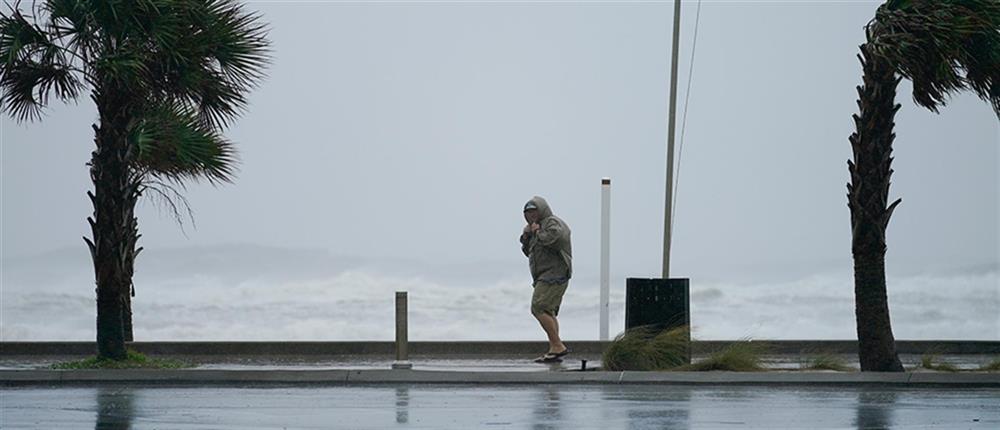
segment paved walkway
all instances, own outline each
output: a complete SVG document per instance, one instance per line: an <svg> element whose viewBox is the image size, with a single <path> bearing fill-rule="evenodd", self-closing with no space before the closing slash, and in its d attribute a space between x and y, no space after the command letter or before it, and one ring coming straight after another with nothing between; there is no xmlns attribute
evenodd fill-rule
<svg viewBox="0 0 1000 430"><path fill-rule="evenodd" d="M1000 387L1000 373L970 372L955 373L945 372L922 372L888 373L808 371L722 372L633 372L589 371L501 372L406 370L338 370L334 369L304 370L271 369L267 370L159 369L130 369L122 370L0 370L0 386L49 385L105 385L122 383L215 386L266 384L348 385L369 384L548 384L615 385L649 384L668 385L786 385L907 386Z"/></svg>
<svg viewBox="0 0 1000 430"><path fill-rule="evenodd" d="M393 361L391 353L379 354L306 355L228 354L221 355L150 354L155 357L178 359L192 363L199 369L230 370L301 370L334 369L369 370L390 368ZM587 361L587 369L593 369L601 366L601 352L574 352L559 366L537 365L531 360L541 353L537 353L473 355L453 354L424 354L411 356L411 360L418 369L425 370L526 372L551 370L555 369L574 370L581 368L583 359ZM55 363L79 360L87 355L0 355L0 370L48 368ZM972 370L999 358L1000 354L946 354L935 356L934 363L946 363L963 370ZM814 356L806 354L773 354L761 356L765 367L780 370L798 370ZM901 353L900 358L906 368L911 369L920 365L922 355ZM850 367L858 368L857 354L843 353L834 356ZM694 354L694 362L706 358L707 354Z"/></svg>
<svg viewBox="0 0 1000 430"><path fill-rule="evenodd" d="M592 371L600 367L599 354L575 354L560 364L538 364L523 356L414 356L412 371L389 370L393 361L384 356L365 355L349 356L249 356L237 355L215 356L176 356L181 359L193 362L195 367L186 369L108 370L50 370L51 364L80 358L65 356L48 356L4 357L0 362L0 385L141 383L223 385L266 383L316 384L415 383L511 384L524 383L591 384L746 384L769 385L792 384L886 385L909 386L919 385L1000 387L1000 372L934 372L923 370L889 374L798 370L804 361L797 355L769 356L766 363L772 370L761 372L622 372ZM964 369L974 369L992 357L975 355L940 356L937 362L947 362ZM903 362L912 370L919 361L918 356L903 356ZM585 359L588 371L581 371Z"/></svg>

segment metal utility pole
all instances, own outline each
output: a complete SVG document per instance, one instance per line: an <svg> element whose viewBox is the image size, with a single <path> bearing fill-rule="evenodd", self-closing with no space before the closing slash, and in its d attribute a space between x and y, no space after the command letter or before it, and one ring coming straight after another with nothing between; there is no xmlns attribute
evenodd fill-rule
<svg viewBox="0 0 1000 430"><path fill-rule="evenodd" d="M671 237L674 163L674 151L676 111L678 54L679 46L680 22L680 0L674 0L674 12L671 69L669 112L667 140L666 192L664 222L664 234L662 278L669 279Z"/></svg>

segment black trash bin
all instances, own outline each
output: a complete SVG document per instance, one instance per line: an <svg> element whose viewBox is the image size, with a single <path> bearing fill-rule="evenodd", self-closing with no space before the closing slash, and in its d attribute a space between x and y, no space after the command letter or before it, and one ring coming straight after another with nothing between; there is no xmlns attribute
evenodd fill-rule
<svg viewBox="0 0 1000 430"><path fill-rule="evenodd" d="M689 278L626 278L626 289L625 330L647 325L658 331L667 330L679 327L690 327L689 284ZM690 347L686 358L690 361ZM690 345L690 330L687 337Z"/></svg>

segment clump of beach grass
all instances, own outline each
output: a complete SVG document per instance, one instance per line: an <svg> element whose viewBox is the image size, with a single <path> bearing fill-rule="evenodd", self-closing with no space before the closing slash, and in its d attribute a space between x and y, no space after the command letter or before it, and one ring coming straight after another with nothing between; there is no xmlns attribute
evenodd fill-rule
<svg viewBox="0 0 1000 430"><path fill-rule="evenodd" d="M675 370L692 371L736 371L743 372L764 370L762 356L767 350L766 344L759 342L753 342L749 340L741 340L732 343L723 349L712 354L706 359L687 365L679 367Z"/></svg>
<svg viewBox="0 0 1000 430"><path fill-rule="evenodd" d="M951 364L942 362L936 362L936 355L930 354L922 355L921 359L920 368L931 370L950 372L956 372L960 370L957 367Z"/></svg>
<svg viewBox="0 0 1000 430"><path fill-rule="evenodd" d="M995 358L990 362L982 365L979 369L981 371L986 371L993 372L1000 371L1000 358Z"/></svg>
<svg viewBox="0 0 1000 430"><path fill-rule="evenodd" d="M690 341L689 328L685 326L664 330L657 330L651 327L645 326L631 329L619 335L615 339L605 351L602 357L602 365L605 370L620 371L626 370L639 371L667 370L686 364Z"/></svg>
<svg viewBox="0 0 1000 430"><path fill-rule="evenodd" d="M855 369L848 365L846 360L839 356L831 353L822 353L809 358L802 364L801 369L806 370L829 370L841 372L854 371Z"/></svg>
<svg viewBox="0 0 1000 430"><path fill-rule="evenodd" d="M171 359L151 358L139 352L129 349L124 360L116 360L103 358L99 358L95 356L80 360L53 364L50 368L61 370L90 369L171 369L191 367L194 365L183 361Z"/></svg>

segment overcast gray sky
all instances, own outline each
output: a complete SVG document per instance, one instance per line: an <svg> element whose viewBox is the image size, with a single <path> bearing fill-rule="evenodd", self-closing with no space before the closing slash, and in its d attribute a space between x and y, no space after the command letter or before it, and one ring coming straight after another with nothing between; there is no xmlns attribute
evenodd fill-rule
<svg viewBox="0 0 1000 430"><path fill-rule="evenodd" d="M401 257L436 262L522 262L516 239L522 224L521 205L534 194L545 196L572 228L578 271L594 275L598 261L600 177L613 177L612 266L624 276L658 276L662 227L671 4L667 2L451 3L251 2L271 26L275 61L263 86L251 95L249 112L227 132L240 149L241 167L236 183L217 188L195 183L187 190L198 227L183 234L168 214L145 202L139 211L143 247L166 248L242 243L293 248L322 248L334 253L376 258ZM678 276L716 279L763 271L779 274L850 268L849 217L846 201L848 142L861 70L855 54L878 2L705 2L702 7L686 133L680 160L674 272ZM900 88L893 195L904 198L889 228L889 271L953 270L998 264L998 177L1000 125L987 104L969 95L956 96L938 115L914 106L906 82ZM83 246L90 206L84 192L91 188L85 164L92 149L94 108L85 96L77 106L53 105L42 122L18 124L5 115L2 120L2 251L5 258ZM680 87L683 107L696 2L685 2Z"/></svg>

